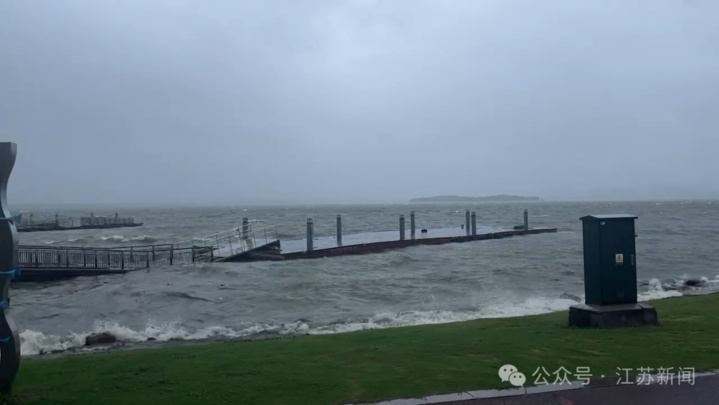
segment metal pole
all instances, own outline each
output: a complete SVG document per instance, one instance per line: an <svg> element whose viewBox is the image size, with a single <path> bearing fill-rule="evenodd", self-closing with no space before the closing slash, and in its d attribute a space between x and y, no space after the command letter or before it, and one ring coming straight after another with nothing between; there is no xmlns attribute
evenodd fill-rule
<svg viewBox="0 0 719 405"><path fill-rule="evenodd" d="M342 217L338 213L337 218L337 244L338 246L342 246Z"/></svg>
<svg viewBox="0 0 719 405"><path fill-rule="evenodd" d="M7 395L11 394L12 386L19 368L20 358L20 339L12 316L8 313L10 302L9 292L11 280L21 274L18 265L18 245L17 230L8 209L7 196L7 185L16 160L17 150L17 144L3 141L0 145L0 301L2 305L0 309L0 392Z"/></svg>
<svg viewBox="0 0 719 405"><path fill-rule="evenodd" d="M466 222L465 226L466 234L468 237L470 234L470 210L466 210Z"/></svg>
<svg viewBox="0 0 719 405"><path fill-rule="evenodd" d="M405 219L404 215L400 215L400 220L399 218L400 224L400 240L405 240Z"/></svg>
<svg viewBox="0 0 719 405"><path fill-rule="evenodd" d="M477 212L472 211L471 216L471 222L472 232L472 236L476 236L477 234L476 214L476 213Z"/></svg>
<svg viewBox="0 0 719 405"><path fill-rule="evenodd" d="M243 239L248 239L249 235L249 219L247 218L243 218L242 223L242 231Z"/></svg>
<svg viewBox="0 0 719 405"><path fill-rule="evenodd" d="M524 229L525 231L529 230L529 219L528 210L526 209L525 208L523 213L524 215Z"/></svg>
<svg viewBox="0 0 719 405"><path fill-rule="evenodd" d="M411 211L410 218L411 237L411 239L415 240L415 212L413 211Z"/></svg>
<svg viewBox="0 0 719 405"><path fill-rule="evenodd" d="M313 219L309 218L307 220L307 231L306 229L307 237L307 250L308 252L313 250Z"/></svg>

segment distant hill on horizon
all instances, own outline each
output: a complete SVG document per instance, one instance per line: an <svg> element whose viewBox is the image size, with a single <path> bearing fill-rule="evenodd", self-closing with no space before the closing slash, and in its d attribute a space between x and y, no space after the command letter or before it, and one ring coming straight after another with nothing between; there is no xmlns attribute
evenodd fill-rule
<svg viewBox="0 0 719 405"><path fill-rule="evenodd" d="M509 195L498 195L479 197L460 196L448 195L441 195L430 197L414 198L409 201L412 203L439 202L504 202L527 201L539 201L540 197L533 197Z"/></svg>

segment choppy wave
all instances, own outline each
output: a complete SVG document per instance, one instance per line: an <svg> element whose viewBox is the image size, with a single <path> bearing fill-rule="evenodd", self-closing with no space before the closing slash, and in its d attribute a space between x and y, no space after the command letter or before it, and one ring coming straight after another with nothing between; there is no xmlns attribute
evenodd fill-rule
<svg viewBox="0 0 719 405"><path fill-rule="evenodd" d="M147 235L142 235L129 237L118 235L114 235L110 236L100 236L98 239L104 242L113 243L124 243L128 242L139 243L153 243L157 241L157 239L151 236Z"/></svg>
<svg viewBox="0 0 719 405"><path fill-rule="evenodd" d="M65 351L69 350L103 350L109 346L84 348L85 337L95 333L108 332L114 335L120 343L137 343L152 340L159 341L184 340L224 339L305 334L326 334L345 333L366 330L429 324L437 324L486 318L504 318L540 314L566 310L572 305L584 300L583 296L573 296L569 294L563 294L557 297L540 297L528 298L520 302L504 302L465 311L436 310L425 311L379 312L368 318L329 323L317 322L305 319L283 323L255 323L232 327L216 325L194 330L190 330L183 325L181 318L172 322L158 323L150 319L142 330L136 330L114 321L96 321L92 330L79 333L71 333L65 336L48 335L32 330L25 330L20 335L22 344L21 351L23 356ZM647 289L639 294L639 300L644 301L683 296L683 292L673 286L671 282L663 283L659 280L653 279L646 283ZM719 283L719 275L711 281L705 277L707 283Z"/></svg>
<svg viewBox="0 0 719 405"><path fill-rule="evenodd" d="M84 242L85 242L85 238L80 237L78 238L72 238L55 241L55 240L44 241L43 243L47 245L57 245L76 244L80 244Z"/></svg>

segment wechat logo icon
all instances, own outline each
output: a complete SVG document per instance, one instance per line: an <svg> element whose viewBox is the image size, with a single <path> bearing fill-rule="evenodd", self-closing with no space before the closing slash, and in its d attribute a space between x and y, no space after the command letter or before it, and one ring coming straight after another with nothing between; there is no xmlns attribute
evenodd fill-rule
<svg viewBox="0 0 719 405"><path fill-rule="evenodd" d="M498 374L502 382L508 382L515 387L522 387L526 382L526 377L523 373L519 372L517 368L513 365L510 364L506 364L500 368Z"/></svg>

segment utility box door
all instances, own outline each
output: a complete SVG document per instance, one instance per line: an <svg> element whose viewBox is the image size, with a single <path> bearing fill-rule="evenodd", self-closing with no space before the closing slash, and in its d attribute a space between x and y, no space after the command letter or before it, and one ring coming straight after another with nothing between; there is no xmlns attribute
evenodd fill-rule
<svg viewBox="0 0 719 405"><path fill-rule="evenodd" d="M630 304L637 302L637 283L635 237L635 216L625 215L596 215L582 218L584 231L585 293L587 304L604 305Z"/></svg>

